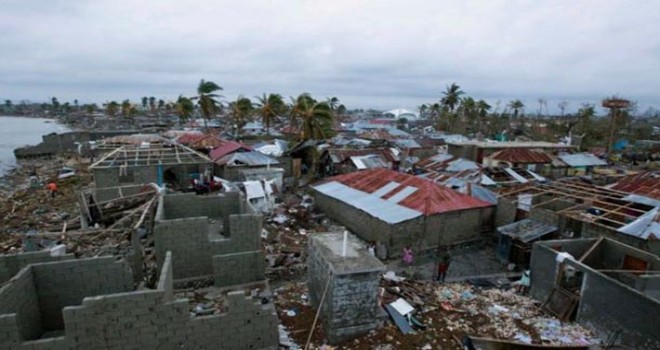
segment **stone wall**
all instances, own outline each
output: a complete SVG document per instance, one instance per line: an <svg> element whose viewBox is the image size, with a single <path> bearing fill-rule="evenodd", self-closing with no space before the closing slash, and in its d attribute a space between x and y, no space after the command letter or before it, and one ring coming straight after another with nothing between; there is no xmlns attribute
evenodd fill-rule
<svg viewBox="0 0 660 350"><path fill-rule="evenodd" d="M277 349L278 339L276 312L272 303L262 305L260 301L246 298L243 291L232 292L227 295L228 311L222 314L200 317L190 317L188 299L173 300L171 255L167 255L156 290L143 290L87 297L78 306L65 306L62 311L64 322L64 334L58 336L35 340L41 333L36 299L41 291L34 287L36 279L31 270L41 265L33 265L22 270L10 284L0 289L0 348L13 350L110 349L124 350L139 349L241 349ZM62 275L72 268L62 261L50 265L51 272ZM9 310L3 302L7 300L13 301L14 308ZM78 286L58 286L67 289L76 289ZM81 259L71 263L82 263Z"/></svg>

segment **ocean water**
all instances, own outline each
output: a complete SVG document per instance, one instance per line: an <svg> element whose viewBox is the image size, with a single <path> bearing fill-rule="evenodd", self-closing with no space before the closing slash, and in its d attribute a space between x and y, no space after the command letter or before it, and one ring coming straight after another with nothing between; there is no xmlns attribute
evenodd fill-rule
<svg viewBox="0 0 660 350"><path fill-rule="evenodd" d="M13 149L27 145L34 145L40 143L43 135L55 132L59 133L69 131L69 129L64 126L57 124L52 120L48 119L14 117L0 116L0 176L2 176L16 165L16 160L13 153Z"/></svg>

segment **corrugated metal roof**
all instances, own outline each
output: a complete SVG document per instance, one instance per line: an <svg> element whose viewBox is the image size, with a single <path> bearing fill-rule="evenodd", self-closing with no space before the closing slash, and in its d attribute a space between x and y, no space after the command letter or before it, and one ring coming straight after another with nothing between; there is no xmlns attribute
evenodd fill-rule
<svg viewBox="0 0 660 350"><path fill-rule="evenodd" d="M216 160L236 151L240 150L247 151L253 150L248 146L238 142L234 141L223 140L224 144L221 145L212 150L209 155L211 159Z"/></svg>
<svg viewBox="0 0 660 350"><path fill-rule="evenodd" d="M405 149L417 148L421 148L422 146L414 140L412 139L396 139L392 141L398 146Z"/></svg>
<svg viewBox="0 0 660 350"><path fill-rule="evenodd" d="M323 194L341 201L351 206L364 211L377 218L390 224L394 224L420 217L422 213L408 208L362 191L350 187L336 181L332 181L313 187L315 190Z"/></svg>
<svg viewBox="0 0 660 350"><path fill-rule="evenodd" d="M560 160L565 163L570 167L575 167L598 166L604 166L608 163L590 153L577 153L575 154L567 154L559 155Z"/></svg>
<svg viewBox="0 0 660 350"><path fill-rule="evenodd" d="M660 218L660 213L659 215L660 208L657 207L652 210L640 216L633 222L621 227L616 231L645 240L652 239L660 239L660 224L658 221Z"/></svg>
<svg viewBox="0 0 660 350"><path fill-rule="evenodd" d="M557 227L530 219L525 219L514 223L499 227L497 229L501 234L506 235L519 240L524 243L528 243L532 241L557 230Z"/></svg>
<svg viewBox="0 0 660 350"><path fill-rule="evenodd" d="M361 156L375 155L379 155L383 157L386 161L391 162L399 161L398 156L394 154L390 148L374 148L370 149L328 149L327 151L333 163L342 163L352 157Z"/></svg>
<svg viewBox="0 0 660 350"><path fill-rule="evenodd" d="M489 158L497 160L509 162L513 163L536 164L543 164L552 162L553 157L546 153L529 149L523 148L508 148L496 152L490 155Z"/></svg>
<svg viewBox="0 0 660 350"><path fill-rule="evenodd" d="M655 199L660 200L660 171L649 171L627 176L626 176L618 180L616 184L610 188L616 190L646 196Z"/></svg>
<svg viewBox="0 0 660 350"><path fill-rule="evenodd" d="M399 205L415 210L426 215L430 215L460 210L492 206L492 204L460 193L422 178L386 169L373 169L336 176L327 180L331 182L338 182L362 192L369 193L374 197L381 198L385 200L394 197ZM412 193L407 187L418 189ZM395 188L393 183L399 184ZM386 192L385 187L390 191ZM401 195L397 194L403 191Z"/></svg>
<svg viewBox="0 0 660 350"><path fill-rule="evenodd" d="M379 168L388 168L391 166L386 163L388 162L379 155L368 155L366 156L359 156L351 157L351 161L354 163L357 168L361 170Z"/></svg>
<svg viewBox="0 0 660 350"><path fill-rule="evenodd" d="M278 161L266 155L255 151L250 152L240 152L229 154L221 158L216 160L215 163L219 165L236 166L246 165L249 166L259 166L274 165L279 164Z"/></svg>

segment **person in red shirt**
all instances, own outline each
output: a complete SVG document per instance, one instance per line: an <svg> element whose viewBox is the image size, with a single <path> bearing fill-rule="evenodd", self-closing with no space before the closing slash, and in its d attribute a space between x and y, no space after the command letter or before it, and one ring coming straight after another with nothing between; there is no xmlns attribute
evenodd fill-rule
<svg viewBox="0 0 660 350"><path fill-rule="evenodd" d="M447 271L449 267L450 261L449 255L445 254L443 258L439 261L437 268L437 273L436 280L440 282L444 283Z"/></svg>
<svg viewBox="0 0 660 350"><path fill-rule="evenodd" d="M49 191L50 191L51 197L52 198L54 198L57 192L58 192L57 185L55 182L51 182L46 186Z"/></svg>

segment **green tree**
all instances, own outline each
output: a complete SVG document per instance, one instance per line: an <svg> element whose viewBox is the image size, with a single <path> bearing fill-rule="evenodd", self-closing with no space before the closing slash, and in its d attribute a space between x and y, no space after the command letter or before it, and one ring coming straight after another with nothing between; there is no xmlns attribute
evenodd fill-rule
<svg viewBox="0 0 660 350"><path fill-rule="evenodd" d="M479 130L483 132L489 132L488 127L487 129L488 119L488 114L491 107L487 102L483 100L479 100L476 104L477 113L479 118Z"/></svg>
<svg viewBox="0 0 660 350"><path fill-rule="evenodd" d="M165 105L165 101L163 99L159 99L158 101L158 105L157 108L159 112L163 111Z"/></svg>
<svg viewBox="0 0 660 350"><path fill-rule="evenodd" d="M460 101L460 97L465 94L456 83L453 83L449 86L447 86L446 91L442 92L443 96L441 99L441 104L445 107L451 112L453 113L455 109L458 105Z"/></svg>
<svg viewBox="0 0 660 350"><path fill-rule="evenodd" d="M257 96L255 97L257 101L255 105L258 114L261 116L263 125L266 127L266 132L269 136L271 121L285 113L287 108L286 104L283 100L282 96L278 94L273 93L266 95L265 93L261 96Z"/></svg>
<svg viewBox="0 0 660 350"><path fill-rule="evenodd" d="M127 99L123 101L121 105L121 115L125 117L129 117L130 115L131 105L130 100Z"/></svg>
<svg viewBox="0 0 660 350"><path fill-rule="evenodd" d="M129 117L135 117L139 112L137 106L132 104L129 109L128 114Z"/></svg>
<svg viewBox="0 0 660 350"><path fill-rule="evenodd" d="M149 101L150 113L155 114L156 110L156 98L152 96L150 98L149 96Z"/></svg>
<svg viewBox="0 0 660 350"><path fill-rule="evenodd" d="M301 121L301 140L314 139L324 139L333 136L332 124L333 120L333 114L328 102L319 102L314 99L307 93L303 93L295 100L295 104L291 111L293 118Z"/></svg>
<svg viewBox="0 0 660 350"><path fill-rule="evenodd" d="M111 101L105 105L106 113L108 116L113 117L115 116L119 108L119 104L115 101Z"/></svg>
<svg viewBox="0 0 660 350"><path fill-rule="evenodd" d="M13 105L11 100L7 99L4 103L5 108L4 109L6 113L9 113L13 111Z"/></svg>
<svg viewBox="0 0 660 350"><path fill-rule="evenodd" d="M426 117L426 113L427 113L429 108L427 104L423 104L418 107L418 111L420 116L420 118L424 119Z"/></svg>
<svg viewBox="0 0 660 350"><path fill-rule="evenodd" d="M197 100L197 103L200 108L201 113L204 119L205 126L205 130L208 130L207 121L211 119L220 109L220 103L217 99L221 98L222 96L214 93L217 91L221 91L222 87L211 81L206 81L202 79L199 84L197 90L197 95L191 99Z"/></svg>
<svg viewBox="0 0 660 350"><path fill-rule="evenodd" d="M57 98L52 96L51 101L53 112L54 113L58 113L60 109L60 104Z"/></svg>
<svg viewBox="0 0 660 350"><path fill-rule="evenodd" d="M512 100L507 106L513 110L513 119L517 119L519 115L519 113L523 112L524 108L524 106L523 102L518 99L514 100Z"/></svg>
<svg viewBox="0 0 660 350"><path fill-rule="evenodd" d="M84 106L85 111L89 114L93 114L97 109L97 108L96 104L92 103L93 104L88 104Z"/></svg>
<svg viewBox="0 0 660 350"><path fill-rule="evenodd" d="M179 117L180 121L184 123L190 119L194 112L195 107L191 99L187 98L180 94L174 106L176 113Z"/></svg>
<svg viewBox="0 0 660 350"><path fill-rule="evenodd" d="M243 96L238 96L237 100L229 103L229 109L231 114L233 118L233 122L237 132L246 124L253 111L253 105L250 99Z"/></svg>
<svg viewBox="0 0 660 350"><path fill-rule="evenodd" d="M148 104L149 100L149 98L145 96L141 99L143 110L145 110L146 112Z"/></svg>

